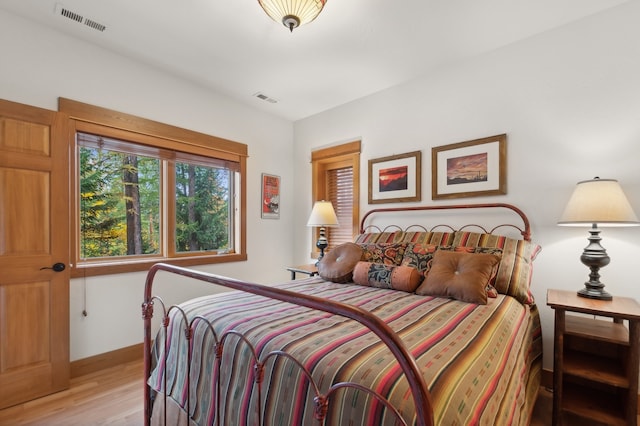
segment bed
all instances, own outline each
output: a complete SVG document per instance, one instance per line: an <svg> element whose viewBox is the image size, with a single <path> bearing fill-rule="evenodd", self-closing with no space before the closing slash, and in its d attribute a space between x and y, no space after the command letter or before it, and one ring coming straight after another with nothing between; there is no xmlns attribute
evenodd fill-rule
<svg viewBox="0 0 640 426"><path fill-rule="evenodd" d="M540 385L542 344L539 314L530 290L533 262L541 247L531 241L530 223L523 211L507 203L375 209L364 215L356 240L329 251L318 266L319 276L267 286L163 264L154 265L147 275L143 304L145 363L145 424L242 425L411 425L528 424ZM195 299L170 307L151 293L157 274L176 275L227 287L232 291ZM410 221L430 222L437 213L455 224L415 225ZM160 309L161 327L152 335L155 309ZM506 215L510 222L478 226L478 220L491 222ZM389 218L409 225L380 226Z"/></svg>

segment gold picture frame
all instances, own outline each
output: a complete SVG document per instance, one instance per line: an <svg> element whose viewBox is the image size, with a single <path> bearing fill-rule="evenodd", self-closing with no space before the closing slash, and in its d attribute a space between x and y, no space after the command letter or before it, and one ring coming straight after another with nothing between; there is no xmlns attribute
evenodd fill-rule
<svg viewBox="0 0 640 426"><path fill-rule="evenodd" d="M368 200L369 204L374 204L398 202L409 202L421 200L421 151L414 151L408 153L368 160Z"/></svg>
<svg viewBox="0 0 640 426"><path fill-rule="evenodd" d="M506 194L506 133L494 136L432 148L432 200Z"/></svg>

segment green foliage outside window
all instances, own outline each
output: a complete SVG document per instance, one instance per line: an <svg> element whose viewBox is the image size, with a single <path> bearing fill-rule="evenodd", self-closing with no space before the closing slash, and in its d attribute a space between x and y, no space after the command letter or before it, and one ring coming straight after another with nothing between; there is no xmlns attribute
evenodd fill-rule
<svg viewBox="0 0 640 426"><path fill-rule="evenodd" d="M224 169L200 166L186 163L176 163L176 252L188 252L208 250L223 250L228 249L230 224L229 217L229 193L230 171Z"/></svg>
<svg viewBox="0 0 640 426"><path fill-rule="evenodd" d="M162 211L163 183L163 169L169 161L101 147L93 135L84 135L85 139L92 141L79 147L80 199L80 258L85 259L107 258L116 256L161 254L164 240L162 234L163 228L175 233L176 252L219 251L230 249L231 211L229 201L233 172L225 168L197 165L186 162L175 162L175 187L171 199L175 199L175 226L162 227L161 219L168 216Z"/></svg>
<svg viewBox="0 0 640 426"><path fill-rule="evenodd" d="M124 153L114 151L80 147L80 198L81 258L93 258L117 256L124 256L128 254L158 254L160 249L160 198L160 161L154 158L137 157L137 166L132 166L128 161L130 156ZM127 199L132 200L124 196L126 185L135 186L139 195L136 205L127 208ZM140 229L129 230L127 226L127 216L137 217L140 222ZM132 250L128 249L128 236L132 234L141 241L140 247ZM139 179L137 184L125 182L125 171L130 175L135 175Z"/></svg>

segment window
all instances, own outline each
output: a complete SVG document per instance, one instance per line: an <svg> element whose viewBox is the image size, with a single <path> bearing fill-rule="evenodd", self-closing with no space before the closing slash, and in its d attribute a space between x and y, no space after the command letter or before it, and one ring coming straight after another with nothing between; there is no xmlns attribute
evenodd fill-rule
<svg viewBox="0 0 640 426"><path fill-rule="evenodd" d="M62 99L60 110L69 114L75 135L72 142L75 155L72 162L73 192L75 198L74 237L75 264L72 270L72 277L142 270L159 261L183 265L190 265L245 260L244 172L246 163L246 145Z"/></svg>
<svg viewBox="0 0 640 426"><path fill-rule="evenodd" d="M179 253L203 251L226 252L234 250L232 235L234 218L233 216L234 206L230 199L229 195L234 193L234 178L235 170L231 167L221 167L198 165L191 162L176 162L175 167L175 208L176 216L175 221L176 227L175 250Z"/></svg>
<svg viewBox="0 0 640 426"><path fill-rule="evenodd" d="M121 141L105 140L101 137L83 133L76 134L79 163L79 224L80 228L79 257L82 261L95 259L134 255L155 255L161 253L160 228L161 160L150 156L135 155L137 145L131 144L128 152L118 150L114 145L126 145Z"/></svg>
<svg viewBox="0 0 640 426"><path fill-rule="evenodd" d="M312 166L313 196L314 200L327 200L331 201L338 218L339 226L326 228L329 245L328 249L346 242L352 242L358 230L359 224L359 175L360 153L360 140L338 146L312 151ZM313 249L312 257L318 254L318 249ZM317 233L312 241L317 241Z"/></svg>
<svg viewBox="0 0 640 426"><path fill-rule="evenodd" d="M354 192L353 177L354 173L352 164L344 167L330 168L326 169L327 186L327 190L325 198L331 202L337 215L339 227L326 227L330 245L329 249L345 242L352 242L354 237L353 226L353 217L354 203L353 192Z"/></svg>

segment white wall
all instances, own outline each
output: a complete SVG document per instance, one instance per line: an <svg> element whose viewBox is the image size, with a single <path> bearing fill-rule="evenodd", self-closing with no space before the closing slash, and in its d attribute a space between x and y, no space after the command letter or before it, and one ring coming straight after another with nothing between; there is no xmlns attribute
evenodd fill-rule
<svg viewBox="0 0 640 426"><path fill-rule="evenodd" d="M536 263L533 292L541 307L545 345L545 368L552 367L552 312L545 304L546 288L579 289L587 277L587 269L578 259L586 243L587 229L556 227L556 222L576 182L596 176L619 179L637 213L640 213L640 177L636 164L640 155L640 43L640 27L635 24L640 14L639 2L630 2L615 9L460 64L452 65L428 76L292 124L244 106L142 64L34 25L0 11L0 49L3 53L0 71L0 98L55 110L60 96L105 107L248 144L250 157L248 163L248 261L201 268L212 272L260 282L275 282L287 277L283 265L308 262L312 233L305 225L311 206L310 150L323 146L362 138L361 212L368 211L366 169L368 159L421 149L423 154L423 204L430 204L430 147L503 133L508 133L508 195L462 200L466 201L505 201L522 207L531 218L534 239L544 247ZM144 273L76 279L71 282L71 360L75 360L137 343L141 338L140 306ZM614 295L640 298L640 287L634 282L634 262L640 251L640 228L604 229L603 242L613 261L601 271L603 281ZM280 220L260 220L259 179L262 172L282 175L282 211ZM169 299L184 299L203 292L201 288L188 292L180 285ZM86 287L88 317L82 317ZM265 250L274 241L279 241L278 250ZM163 289L171 284L161 279Z"/></svg>
<svg viewBox="0 0 640 426"><path fill-rule="evenodd" d="M255 110L142 64L38 26L0 10L0 49L2 56L0 70L0 98L49 109L56 110L58 97L64 97L120 111L247 144L249 148L247 213L248 261L201 267L210 272L265 283L280 281L290 276L284 268L291 263L293 234L290 224L293 218L293 131L291 122ZM72 280L70 293L71 347L71 361L113 350L140 342L142 338L141 304L145 274L134 273ZM282 205L290 207L283 209L280 220L261 220L260 215L260 176L263 172L280 175L282 179ZM188 298L208 291L201 287L187 292L186 286L174 286L167 299L172 302ZM279 242L277 250L268 250L275 240ZM88 316L83 318L85 294Z"/></svg>
<svg viewBox="0 0 640 426"><path fill-rule="evenodd" d="M535 264L533 293L541 309L543 324L545 368L552 368L553 311L546 306L546 289L551 288L578 290L588 278L588 269L578 261L589 232L583 228L562 228L555 225L576 183L596 176L619 179L636 213L640 214L640 65L640 25L640 3L630 2L615 9L441 70L436 73L295 123L296 204L298 213L295 217L296 262L304 262L311 246L311 235L303 226L311 206L311 187L310 151L321 146L358 137L362 137L361 176L361 214L373 207L367 205L367 160L422 149L422 204L434 203L431 199L431 147L504 133L508 134L508 194L503 196L462 199L466 202L500 201L516 204L527 213L532 223L533 239L544 247ZM640 228L603 229L603 243L612 259L610 265L601 270L602 281L614 296L629 296L640 300L640 285L636 282L635 263L640 253Z"/></svg>

